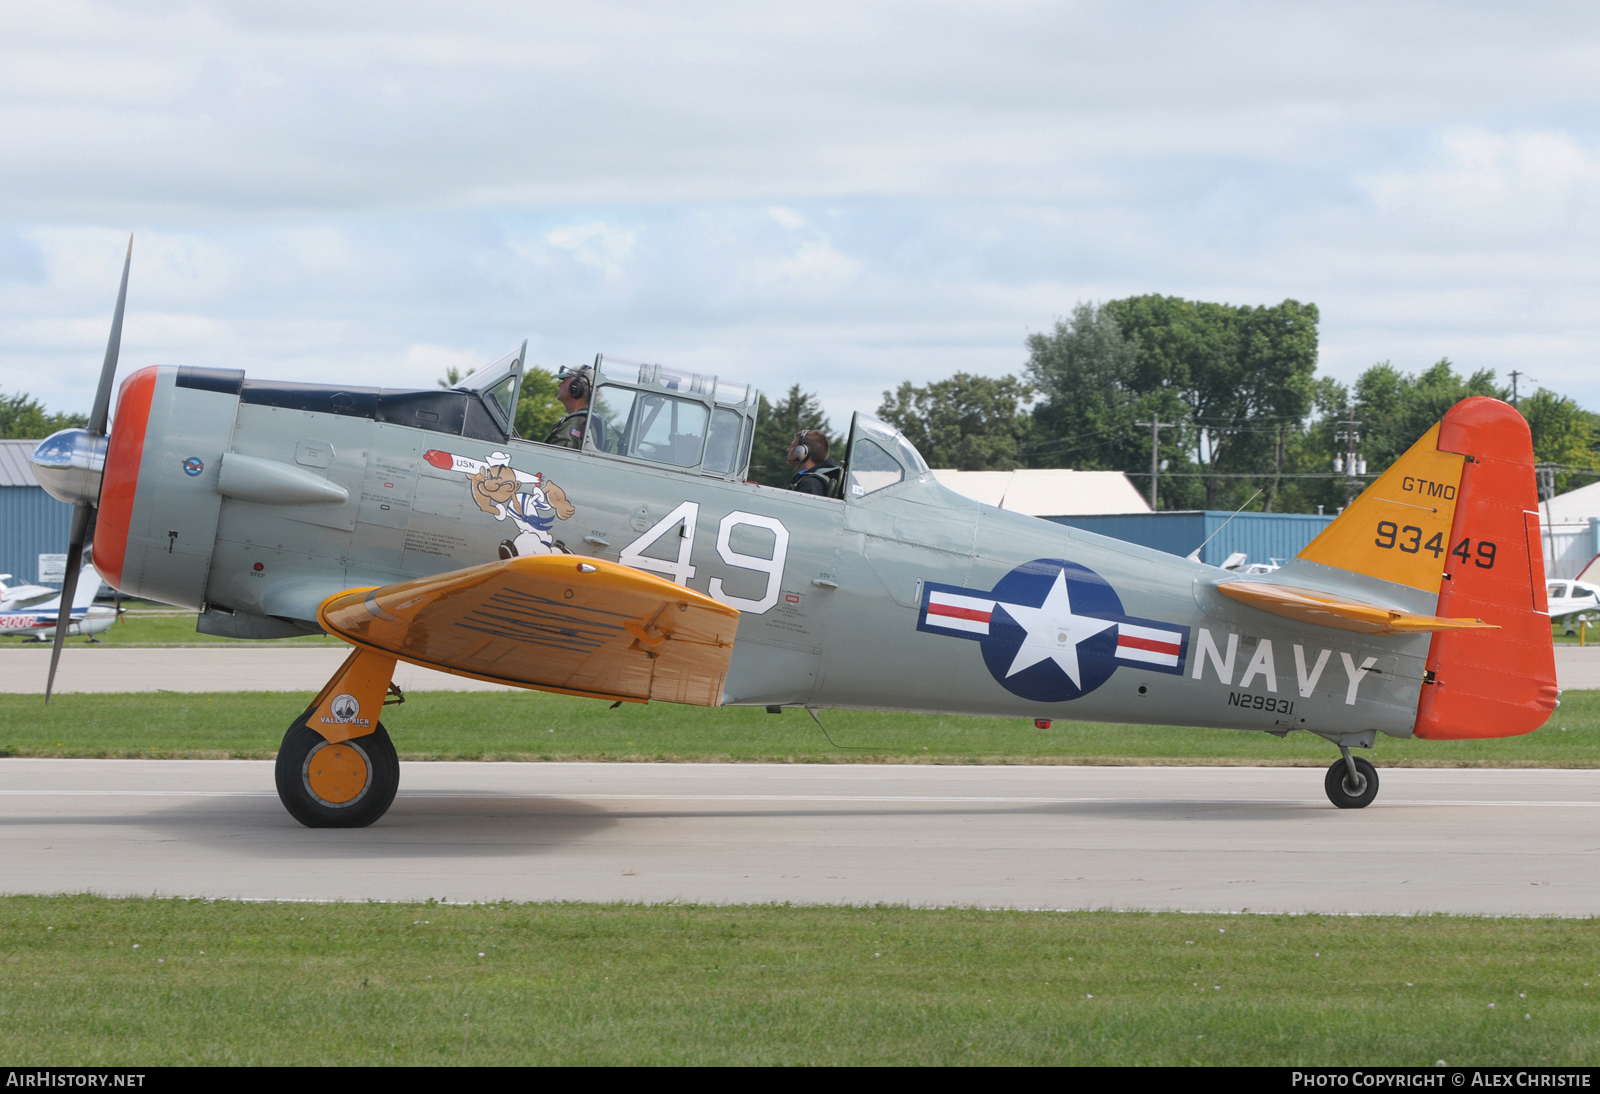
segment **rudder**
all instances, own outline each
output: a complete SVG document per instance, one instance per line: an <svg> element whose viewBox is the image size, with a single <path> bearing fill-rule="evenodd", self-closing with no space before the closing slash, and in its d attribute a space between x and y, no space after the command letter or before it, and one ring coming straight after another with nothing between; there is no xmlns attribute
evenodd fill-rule
<svg viewBox="0 0 1600 1094"><path fill-rule="evenodd" d="M1440 423L1439 448L1465 457L1438 611L1440 615L1477 617L1501 627L1498 631L1436 633L1432 638L1414 733L1427 740L1505 737L1529 733L1543 724L1556 707L1558 694L1544 574L1531 435L1525 419L1504 401L1476 396L1456 404Z"/></svg>

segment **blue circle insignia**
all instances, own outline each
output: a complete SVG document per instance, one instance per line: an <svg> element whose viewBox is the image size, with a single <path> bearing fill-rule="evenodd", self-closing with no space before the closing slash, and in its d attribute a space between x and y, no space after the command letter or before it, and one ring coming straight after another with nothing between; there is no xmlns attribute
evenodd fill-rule
<svg viewBox="0 0 1600 1094"><path fill-rule="evenodd" d="M200 475L204 469L204 463L197 457L191 456L183 461L182 466L185 473L191 477Z"/></svg>
<svg viewBox="0 0 1600 1094"><path fill-rule="evenodd" d="M1010 692L1030 701L1050 703L1074 700L1105 684L1117 667L1118 620L1126 618L1120 598L1104 578L1080 564L1056 559L1037 559L1016 568L998 582L990 595L996 600L987 635L979 640L984 660L993 678Z"/></svg>

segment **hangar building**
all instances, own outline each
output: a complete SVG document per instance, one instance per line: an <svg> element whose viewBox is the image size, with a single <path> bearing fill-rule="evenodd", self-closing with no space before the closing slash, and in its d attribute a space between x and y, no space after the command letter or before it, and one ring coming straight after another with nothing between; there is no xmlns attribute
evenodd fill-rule
<svg viewBox="0 0 1600 1094"><path fill-rule="evenodd" d="M1335 518L1331 515L1212 511L1151 511L1144 497L1123 472L1052 469L981 472L967 472L939 469L932 472L941 484L977 501L1186 557L1204 543L1200 561L1217 566L1237 552L1245 553L1252 564L1292 558Z"/></svg>
<svg viewBox="0 0 1600 1094"><path fill-rule="evenodd" d="M33 583L59 586L62 582L60 573L71 532L71 507L49 496L38 483L28 461L39 440L0 439L0 574L11 573L16 584ZM50 556L44 562L41 574L41 556Z"/></svg>

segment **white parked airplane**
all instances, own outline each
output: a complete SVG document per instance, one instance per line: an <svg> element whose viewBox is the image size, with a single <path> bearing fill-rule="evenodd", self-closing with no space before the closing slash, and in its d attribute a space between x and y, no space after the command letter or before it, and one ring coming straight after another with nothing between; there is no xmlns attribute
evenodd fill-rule
<svg viewBox="0 0 1600 1094"><path fill-rule="evenodd" d="M16 585L8 584L14 575L8 574L0 574L0 613L7 613L38 605L59 595L59 590L44 585L20 584Z"/></svg>
<svg viewBox="0 0 1600 1094"><path fill-rule="evenodd" d="M1552 621L1567 618L1569 631L1575 621L1573 617L1588 613L1600 613L1600 589L1578 580L1556 579L1547 582L1547 593Z"/></svg>
<svg viewBox="0 0 1600 1094"><path fill-rule="evenodd" d="M6 586L4 580L12 575L0 575L0 636L26 636L42 641L48 640L55 632L60 614L61 596L56 590L36 585ZM118 608L92 605L101 583L89 564L85 563L88 578L77 583L70 610L71 621L67 634L92 636L107 631L117 619Z"/></svg>

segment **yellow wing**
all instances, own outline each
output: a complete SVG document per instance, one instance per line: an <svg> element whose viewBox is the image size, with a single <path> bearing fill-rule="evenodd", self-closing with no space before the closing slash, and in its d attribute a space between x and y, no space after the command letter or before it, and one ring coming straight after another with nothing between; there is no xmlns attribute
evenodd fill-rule
<svg viewBox="0 0 1600 1094"><path fill-rule="evenodd" d="M351 589L326 599L317 614L326 630L357 646L408 662L472 678L533 689L636 702L658 700L708 706L719 706L740 612L713 599L638 570L601 560L554 555L511 559L382 587Z"/></svg>

